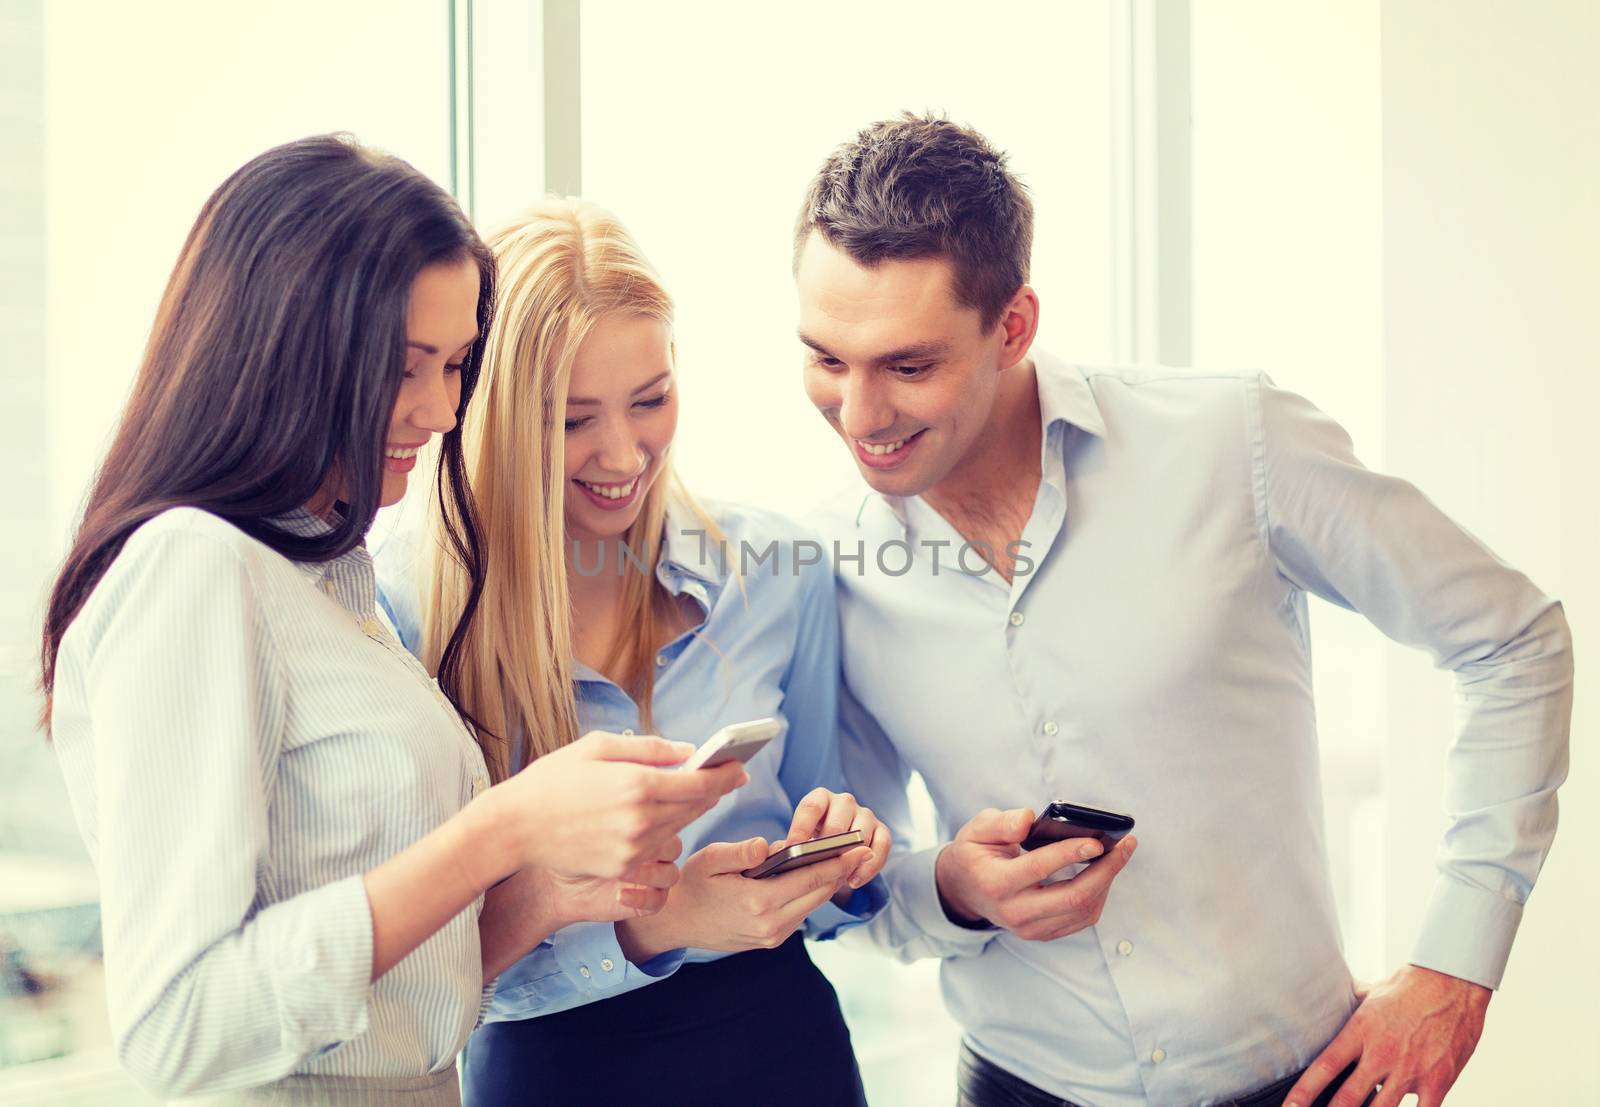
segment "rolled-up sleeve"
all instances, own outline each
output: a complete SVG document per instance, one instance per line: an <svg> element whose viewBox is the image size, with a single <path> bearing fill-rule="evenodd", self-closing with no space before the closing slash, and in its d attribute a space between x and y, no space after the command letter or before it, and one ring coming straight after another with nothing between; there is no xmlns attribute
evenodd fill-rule
<svg viewBox="0 0 1600 1107"><path fill-rule="evenodd" d="M272 878L266 861L269 811L286 710L284 676L247 567L233 550L201 534L171 532L129 545L100 584L81 645L86 703L92 724L98 826L107 831L93 846L100 881L109 1013L119 1056L137 1079L164 1095L183 1095L261 1084L288 1074L306 1058L332 1048L366 1030L373 929L362 877L351 876L257 909L258 882Z"/></svg>
<svg viewBox="0 0 1600 1107"><path fill-rule="evenodd" d="M1362 467L1344 430L1308 402L1260 378L1257 387L1256 490L1267 545L1281 575L1294 586L1361 613L1393 640L1424 649L1456 678L1458 729L1447 755L1446 806L1449 822L1437 856L1438 877L1411 960L1418 965L1491 987L1499 985L1522 912L1555 834L1558 788L1567 775L1573 672L1571 638L1561 605L1502 562L1407 482Z"/></svg>

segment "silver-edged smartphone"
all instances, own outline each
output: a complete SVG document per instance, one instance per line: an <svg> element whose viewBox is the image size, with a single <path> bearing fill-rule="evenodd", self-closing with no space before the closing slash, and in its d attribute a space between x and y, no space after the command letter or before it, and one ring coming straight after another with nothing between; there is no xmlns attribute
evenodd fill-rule
<svg viewBox="0 0 1600 1107"><path fill-rule="evenodd" d="M843 833L821 837L779 849L758 865L742 871L741 875L748 878L761 879L830 859L864 843L864 836L860 830L850 830Z"/></svg>
<svg viewBox="0 0 1600 1107"><path fill-rule="evenodd" d="M724 726L697 749L679 768L686 771L712 767L734 760L746 762L781 732L782 724L778 719L772 717Z"/></svg>

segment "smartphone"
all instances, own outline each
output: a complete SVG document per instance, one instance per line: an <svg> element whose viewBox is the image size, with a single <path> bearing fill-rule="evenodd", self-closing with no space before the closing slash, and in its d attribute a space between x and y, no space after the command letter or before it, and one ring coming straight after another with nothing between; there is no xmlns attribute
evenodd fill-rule
<svg viewBox="0 0 1600 1107"><path fill-rule="evenodd" d="M729 725L720 729L696 750L680 767L684 771L712 767L732 761L746 762L782 731L782 724L777 718L768 718Z"/></svg>
<svg viewBox="0 0 1600 1107"><path fill-rule="evenodd" d="M842 833L821 837L779 849L758 865L742 871L741 875L748 878L761 879L830 859L864 843L863 833L859 830L851 830Z"/></svg>
<svg viewBox="0 0 1600 1107"><path fill-rule="evenodd" d="M1060 840L1072 838L1098 838L1107 852L1135 827L1135 820L1130 816L1065 802L1051 802L1035 821L1021 847L1025 850L1033 850Z"/></svg>

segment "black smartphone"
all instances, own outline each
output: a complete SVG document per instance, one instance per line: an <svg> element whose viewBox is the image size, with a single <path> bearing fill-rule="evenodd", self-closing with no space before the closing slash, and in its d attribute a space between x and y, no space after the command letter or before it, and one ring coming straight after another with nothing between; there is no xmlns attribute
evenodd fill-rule
<svg viewBox="0 0 1600 1107"><path fill-rule="evenodd" d="M742 871L741 875L748 878L760 879L833 858L864 843L864 836L860 830L852 830L818 838L779 849L758 865Z"/></svg>
<svg viewBox="0 0 1600 1107"><path fill-rule="evenodd" d="M1135 827L1135 820L1130 816L1065 802L1051 802L1035 821L1021 847L1025 850L1032 850L1068 838L1097 838L1107 851Z"/></svg>

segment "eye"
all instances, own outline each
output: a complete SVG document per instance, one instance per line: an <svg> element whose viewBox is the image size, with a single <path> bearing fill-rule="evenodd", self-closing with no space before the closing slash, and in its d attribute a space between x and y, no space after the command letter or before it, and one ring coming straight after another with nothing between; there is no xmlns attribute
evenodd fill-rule
<svg viewBox="0 0 1600 1107"><path fill-rule="evenodd" d="M843 364L839 359L817 352L813 352L812 359L813 363L822 368L829 370L835 370L841 368Z"/></svg>
<svg viewBox="0 0 1600 1107"><path fill-rule="evenodd" d="M457 363L446 363L444 370L447 375L459 373L465 369L466 365L464 361Z"/></svg>
<svg viewBox="0 0 1600 1107"><path fill-rule="evenodd" d="M576 418L566 419L564 425L565 431L569 433L576 431L587 425L590 421L591 417L586 416Z"/></svg>
<svg viewBox="0 0 1600 1107"><path fill-rule="evenodd" d="M913 378L932 369L932 365L915 366L900 365L889 367L888 372L893 375L906 379Z"/></svg>
<svg viewBox="0 0 1600 1107"><path fill-rule="evenodd" d="M658 409L664 407L670 398L670 392L665 392L659 396L646 400L637 401L634 406L647 409Z"/></svg>

